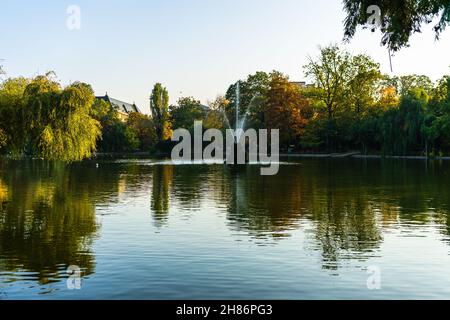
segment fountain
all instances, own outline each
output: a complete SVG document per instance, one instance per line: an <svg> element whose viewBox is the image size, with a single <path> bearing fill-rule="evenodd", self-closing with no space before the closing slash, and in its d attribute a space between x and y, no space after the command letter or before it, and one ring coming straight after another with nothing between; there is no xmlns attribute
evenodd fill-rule
<svg viewBox="0 0 450 320"><path fill-rule="evenodd" d="M233 164L238 166L238 150L240 141L245 131L245 126L249 112L249 108L248 107L244 115L241 120L240 107L241 104L240 99L240 80L236 84L236 89L235 93L236 97L235 104L235 120L234 139L235 137L234 144L234 159ZM227 122L230 129L232 129L229 121L225 113L225 118ZM248 162L248 154L246 149L245 161Z"/></svg>

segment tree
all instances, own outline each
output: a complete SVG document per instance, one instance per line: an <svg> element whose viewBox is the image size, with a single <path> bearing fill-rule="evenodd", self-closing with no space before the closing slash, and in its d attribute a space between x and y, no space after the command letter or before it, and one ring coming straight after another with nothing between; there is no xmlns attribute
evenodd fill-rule
<svg viewBox="0 0 450 320"><path fill-rule="evenodd" d="M380 83L382 79L382 75L380 71L380 65L372 60L368 55L357 55L352 58L350 77L346 91L345 104L345 111L343 115L350 122L340 126L340 130L348 131L346 144L348 148L356 147L360 147L363 152L367 151L366 141L370 136L372 127L363 122L369 117L369 110L375 103Z"/></svg>
<svg viewBox="0 0 450 320"><path fill-rule="evenodd" d="M33 154L44 158L53 160L78 161L90 156L96 149L96 142L101 132L99 122L91 117L91 109L95 99L93 91L89 85L77 82L61 90L59 85L48 76L38 77L31 82L27 87L24 94L26 103L25 120L30 125L31 131L29 142L29 147Z"/></svg>
<svg viewBox="0 0 450 320"><path fill-rule="evenodd" d="M320 48L320 55L317 60L313 60L310 56L308 64L304 66L305 74L308 77L312 78L318 91L319 99L326 105L328 118L331 122L341 101L346 94L347 86L350 80L351 73L352 59L351 55L347 52L343 51L336 45L323 48Z"/></svg>
<svg viewBox="0 0 450 320"><path fill-rule="evenodd" d="M396 88L392 86L388 85L386 86L382 86L380 89L379 94L379 98L377 102L377 108L384 111L391 109L397 106L398 106L399 102L399 96L398 96Z"/></svg>
<svg viewBox="0 0 450 320"><path fill-rule="evenodd" d="M428 95L424 90L415 88L415 89L410 90L408 94L402 98L400 105L400 111L404 119L403 134L401 137L404 141L405 149L403 154L407 154L407 150L423 152L424 142L422 133L422 129L429 99Z"/></svg>
<svg viewBox="0 0 450 320"><path fill-rule="evenodd" d="M450 150L450 76L446 76L439 80L433 92L433 95L429 104L429 110L433 113L427 117L427 121L423 127L424 134L426 135L427 143L430 145L428 149L432 150L434 153L438 152L442 153L446 150Z"/></svg>
<svg viewBox="0 0 450 320"><path fill-rule="evenodd" d="M433 90L432 93L432 98L433 102L441 103L450 100L450 76L444 76L444 77L439 80L438 80L437 84Z"/></svg>
<svg viewBox="0 0 450 320"><path fill-rule="evenodd" d="M99 121L102 125L118 117L117 114L117 110L111 107L109 103L102 99L95 99L95 100L92 107L91 113L92 117Z"/></svg>
<svg viewBox="0 0 450 320"><path fill-rule="evenodd" d="M326 132L326 146L330 151L335 148L337 136L337 128L335 116L339 108L342 108L344 99L349 94L348 85L354 76L352 67L353 59L349 53L340 49L337 45L332 45L324 48L320 48L320 55L316 61L309 57L309 63L304 66L305 75L313 79L316 87L315 93L317 98L325 105L327 117Z"/></svg>
<svg viewBox="0 0 450 320"><path fill-rule="evenodd" d="M129 116L127 123L128 127L130 127L137 137L139 141L139 146L138 146L141 151L148 151L155 145L157 141L156 132L152 119L148 116L143 114L133 112Z"/></svg>
<svg viewBox="0 0 450 320"><path fill-rule="evenodd" d="M186 129L192 131L194 126L194 121L202 121L206 118L207 110L202 106L200 102L192 97L183 97L178 100L178 106L170 106L170 112L173 129L177 129L181 128Z"/></svg>
<svg viewBox="0 0 450 320"><path fill-rule="evenodd" d="M382 75L380 71L380 65L372 60L373 59L366 55L358 55L352 58L350 77L347 90L347 101L346 101L356 114L358 118L362 116L367 107L373 105L375 101L378 88L378 84L382 78Z"/></svg>
<svg viewBox="0 0 450 320"><path fill-rule="evenodd" d="M109 123L103 126L102 139L98 142L99 150L106 152L120 153L123 152L133 152L137 150L140 145L140 141L135 131L124 123L118 120L111 123Z"/></svg>
<svg viewBox="0 0 450 320"><path fill-rule="evenodd" d="M63 89L53 78L53 73L49 73L29 80L23 78L9 79L2 84L0 90L0 125L4 130L7 141L6 149L17 157L27 154L52 160L77 161L90 156L96 149L96 141L100 134L100 123L91 117L91 110L95 97L92 89L89 85L77 82Z"/></svg>
<svg viewBox="0 0 450 320"><path fill-rule="evenodd" d="M412 75L407 75L396 77L388 78L387 76L385 81L395 88L399 96L404 96L408 94L410 90L417 89L421 89L428 93L426 94L431 94L434 88L434 84L428 76L422 75L418 75L414 74Z"/></svg>
<svg viewBox="0 0 450 320"><path fill-rule="evenodd" d="M204 127L207 129L219 129L217 130L229 129L230 125L226 116L226 110L230 102L223 96L218 95L215 100L208 102L209 108L206 118L204 122Z"/></svg>
<svg viewBox="0 0 450 320"><path fill-rule="evenodd" d="M77 161L90 156L96 149L96 141L100 134L100 123L91 117L91 109L95 98L92 88L87 84L76 82L62 89L59 83L54 80L52 72L30 80L22 78L10 79L4 82L0 88L0 125L3 129L7 142L6 148L13 156L18 157L27 154L52 160Z"/></svg>
<svg viewBox="0 0 450 320"><path fill-rule="evenodd" d="M280 129L280 143L288 147L294 142L298 142L302 134L309 119L312 115L306 98L302 96L300 89L296 84L290 83L288 77L278 73L273 73L271 79L270 88L267 94L267 105L266 109L267 129Z"/></svg>
<svg viewBox="0 0 450 320"><path fill-rule="evenodd" d="M159 141L164 141L170 139L171 133L171 128L169 110L169 95L167 89L163 87L160 83L156 83L154 87L151 95L150 102L150 106L157 134Z"/></svg>
<svg viewBox="0 0 450 320"><path fill-rule="evenodd" d="M245 81L239 81L239 90L240 94L239 96L240 116L247 114L247 122L249 126L256 129L263 128L265 124L265 98L270 87L271 75L265 72L259 71L252 75L249 75ZM225 97L228 102L225 109L229 122L234 126L236 115L235 111L237 102L238 100L236 95L237 83L230 85L228 89Z"/></svg>
<svg viewBox="0 0 450 320"><path fill-rule="evenodd" d="M410 37L415 33L420 33L424 24L430 24L436 16L440 18L438 23L434 28L437 40L450 21L450 6L448 0L388 0L344 0L344 9L347 14L345 22L345 39L350 40L355 34L358 26L367 27L368 21L372 13L368 10L370 6L377 5L381 11L381 31L383 35L381 43L393 51L397 51L404 47L408 46Z"/></svg>
<svg viewBox="0 0 450 320"><path fill-rule="evenodd" d="M402 98L398 109L391 109L386 112L380 120L380 134L382 150L385 154L398 155L406 156L410 153L422 153L426 147L426 136L424 133L424 125L427 114L428 95L424 90L416 88L412 90Z"/></svg>
<svg viewBox="0 0 450 320"><path fill-rule="evenodd" d="M9 79L0 84L0 127L3 128L6 143L8 144L3 147L14 156L17 157L23 154L25 146L25 140L29 132L29 128L24 121L24 113L25 103L23 98L24 92L30 80L23 78L15 78L13 79Z"/></svg>
<svg viewBox="0 0 450 320"><path fill-rule="evenodd" d="M5 129L0 128L0 150L1 150L7 145L8 139L8 138L4 130Z"/></svg>

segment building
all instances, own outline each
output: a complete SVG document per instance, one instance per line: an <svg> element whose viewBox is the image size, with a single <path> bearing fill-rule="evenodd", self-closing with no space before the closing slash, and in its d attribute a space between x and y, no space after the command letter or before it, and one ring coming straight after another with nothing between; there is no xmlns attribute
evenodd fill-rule
<svg viewBox="0 0 450 320"><path fill-rule="evenodd" d="M113 108L117 110L119 119L124 122L126 122L128 118L130 113L134 112L139 113L141 113L140 109L137 107L135 103L131 104L109 97L107 93L105 96L96 97L97 99L105 101L109 104L111 108Z"/></svg>
<svg viewBox="0 0 450 320"><path fill-rule="evenodd" d="M312 84L307 84L306 82L302 81L294 81L290 83L293 84L294 84L298 86L298 87L303 89L304 88L309 88L315 86Z"/></svg>

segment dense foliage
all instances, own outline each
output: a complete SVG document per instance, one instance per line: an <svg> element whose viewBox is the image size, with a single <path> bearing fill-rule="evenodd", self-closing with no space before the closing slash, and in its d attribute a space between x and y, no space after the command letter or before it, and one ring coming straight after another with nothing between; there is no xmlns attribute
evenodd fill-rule
<svg viewBox="0 0 450 320"><path fill-rule="evenodd" d="M275 71L270 73L258 72L239 82L239 99L236 95L237 83L230 85L224 97L218 97L206 110L195 98L181 98L177 106L170 107L170 120L174 129L183 128L191 129L195 120L203 120L206 128L228 129L234 127L236 104L240 105L240 118L246 118L246 128L270 128L280 129L280 142L283 150L290 150L300 152L327 152L357 151L366 154L371 153L402 156L407 155L441 155L450 153L450 77L444 77L435 84L425 75L410 75L391 77L381 74L379 65L366 55L358 55L354 56L335 45L321 49L318 57L310 59L304 70L312 85L307 85L291 82L287 76Z"/></svg>
<svg viewBox="0 0 450 320"><path fill-rule="evenodd" d="M166 88L164 88L160 83L156 83L154 87L151 94L150 101L150 107L153 118L155 122L156 131L158 140L162 141L170 139L171 135L170 117L169 110L169 94Z"/></svg>
<svg viewBox="0 0 450 320"><path fill-rule="evenodd" d="M151 116L138 113L130 113L126 121L112 105L100 99L96 99L90 85L76 82L64 88L49 74L31 79L21 78L6 79L0 85L0 152L16 157L27 155L49 159L76 161L90 156L94 151L109 152L161 151L169 154L173 145L170 141L173 130L180 128L192 130L195 121L202 120L205 129L212 128L223 130L234 127L237 103L239 103L239 119L245 119L245 129L280 129L280 144L283 151L309 152L320 153L356 151L366 154L439 156L450 154L450 77L446 76L435 83L423 75L410 75L391 77L381 74L379 65L366 55L353 55L335 45L321 48L318 56L310 59L303 69L311 84L293 82L281 72L257 72L229 86L224 96L219 96L205 106L198 100L192 97L181 97L176 105L169 105L169 93L159 82L154 86L150 100Z"/></svg>
<svg viewBox="0 0 450 320"><path fill-rule="evenodd" d="M31 79L18 78L5 80L0 86L0 137L2 149L9 151L12 155L17 156L27 154L49 159L58 159L68 161L77 161L90 156L96 149L96 142L100 135L100 123L91 117L91 110L95 97L92 89L89 85L82 83L74 83L63 89L53 78L53 74L49 74Z"/></svg>
<svg viewBox="0 0 450 320"><path fill-rule="evenodd" d="M121 121L118 116L118 111L106 102L95 98L92 88L87 84L76 82L64 88L55 80L53 72L42 76L38 76L32 79L20 78L7 79L0 84L0 152L15 157L30 156L43 158L52 160L77 161L90 157L95 151L106 152L116 152L149 151L157 141L156 134L152 119L148 116L139 114L130 114L127 122Z"/></svg>
<svg viewBox="0 0 450 320"><path fill-rule="evenodd" d="M408 45L410 37L415 33L420 33L424 24L431 24L435 18L439 19L434 27L437 39L450 22L450 0L344 0L344 9L347 13L347 17L345 23L345 38L349 39L353 37L358 26L367 26L368 20L372 13L368 12L370 6L377 5L381 11L381 30L383 34L382 44L388 46L391 50L396 51Z"/></svg>

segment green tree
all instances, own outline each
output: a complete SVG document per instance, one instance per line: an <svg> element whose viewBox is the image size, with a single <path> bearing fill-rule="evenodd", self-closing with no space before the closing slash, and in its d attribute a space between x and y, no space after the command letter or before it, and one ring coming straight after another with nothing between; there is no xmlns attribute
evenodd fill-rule
<svg viewBox="0 0 450 320"><path fill-rule="evenodd" d="M310 56L308 65L304 65L305 75L313 80L315 85L318 90L318 97L325 104L329 121L333 119L338 108L341 104L343 98L347 92L348 84L351 79L352 71L352 56L347 52L342 50L336 45L332 45L324 48L320 48L320 55L317 60L313 60Z"/></svg>
<svg viewBox="0 0 450 320"><path fill-rule="evenodd" d="M342 50L336 45L332 45L324 48L320 48L320 56L315 60L309 57L309 63L304 66L305 75L313 80L316 87L316 97L325 105L327 114L326 135L326 146L331 151L336 147L337 133L337 125L335 117L337 112L342 111L344 99L348 97L349 89L348 85L354 76L353 71L353 59L350 53Z"/></svg>
<svg viewBox="0 0 450 320"><path fill-rule="evenodd" d="M245 81L239 81L240 96L239 94L240 116L247 114L247 120L248 126L257 129L264 128L266 122L265 115L265 110L267 93L270 88L270 83L272 75L265 72L259 71L252 75L249 75ZM236 95L237 83L233 83L228 89L225 97L228 102L225 108L226 116L234 129L234 126L236 115L235 111L238 100Z"/></svg>
<svg viewBox="0 0 450 320"><path fill-rule="evenodd" d="M7 145L8 139L8 138L4 130L5 129L0 128L0 151Z"/></svg>
<svg viewBox="0 0 450 320"><path fill-rule="evenodd" d="M204 122L204 127L207 129L219 129L217 130L229 129L229 125L228 120L226 116L226 110L230 102L223 96L218 95L215 100L208 102L209 108L206 118Z"/></svg>
<svg viewBox="0 0 450 320"><path fill-rule="evenodd" d="M99 149L103 152L121 153L122 152L133 152L139 149L140 143L139 139L135 131L124 123L120 121L117 121L110 124L104 125L103 130L102 139L98 143Z"/></svg>
<svg viewBox="0 0 450 320"><path fill-rule="evenodd" d="M206 119L207 114L207 110L202 106L200 102L192 97L183 97L178 100L178 106L170 106L170 112L172 123L173 129L177 129L181 128L186 129L192 131L194 126L194 121L202 121Z"/></svg>
<svg viewBox="0 0 450 320"><path fill-rule="evenodd" d="M48 78L43 78L39 78L31 82L25 91L25 96L27 100L25 118L30 121L32 130L30 140L33 153L46 159L70 161L78 161L90 156L96 149L96 142L101 132L99 122L91 117L91 109L95 99L93 91L89 85L77 82L67 87L61 91L56 83ZM33 117L37 113L39 122Z"/></svg>
<svg viewBox="0 0 450 320"><path fill-rule="evenodd" d="M138 113L131 113L127 121L127 125L131 128L139 140L139 146L138 146L141 151L148 151L155 145L157 141L156 132L152 119L147 115L142 114Z"/></svg>
<svg viewBox="0 0 450 320"><path fill-rule="evenodd" d="M402 100L400 104L400 112L403 113L404 119L404 125L403 129L404 133L402 137L405 141L405 149L404 154L410 150L412 151L423 152L426 142L423 133L423 126L426 116L429 98L428 94L424 90L415 88L411 90Z"/></svg>
<svg viewBox="0 0 450 320"><path fill-rule="evenodd" d="M363 122L370 117L368 113L371 108L375 103L380 83L382 79L382 75L380 71L380 65L372 60L368 55L357 55L352 58L351 71L350 77L346 91L345 104L346 111L343 116L351 122L339 127L348 130L348 147L360 147L363 152L367 152L366 138L368 138L371 131L367 125Z"/></svg>
<svg viewBox="0 0 450 320"><path fill-rule="evenodd" d="M427 131L424 126L427 114L427 109L429 97L425 91L421 89L414 89L402 98L398 109L392 109L385 112L380 122L380 133L382 149L385 154L398 155L404 156L412 154L420 154L426 151L427 141L426 137Z"/></svg>
<svg viewBox="0 0 450 320"><path fill-rule="evenodd" d="M441 103L450 100L450 76L445 76L439 80L438 81L436 85L432 91L432 101L436 103Z"/></svg>
<svg viewBox="0 0 450 320"><path fill-rule="evenodd" d="M104 100L100 99L95 99L95 100L92 107L91 114L93 118L97 120L103 124L108 122L118 120L117 112L118 111L112 108L111 108L110 104Z"/></svg>
<svg viewBox="0 0 450 320"><path fill-rule="evenodd" d="M434 84L428 76L422 75L412 75L407 75L396 77L388 78L387 76L386 81L396 89L399 96L404 96L408 94L411 90L415 89L419 89L424 90L427 94L431 95L434 89Z"/></svg>
<svg viewBox="0 0 450 320"><path fill-rule="evenodd" d="M24 120L24 107L25 102L23 98L24 91L29 83L29 80L24 78L15 78L13 79L9 79L0 84L0 127L3 128L6 144L3 148L13 155L13 156L18 157L22 155L24 151L26 138L29 132L29 129Z"/></svg>
<svg viewBox="0 0 450 320"><path fill-rule="evenodd" d="M450 21L450 5L448 0L388 0L344 0L344 9L347 14L345 22L345 39L350 40L355 34L358 26L367 27L368 20L372 13L368 11L369 6L376 5L381 9L381 31L383 35L381 43L389 48L393 51L397 51L404 47L408 46L410 37L415 33L420 33L424 24L428 25L437 17L441 18L438 23L434 28L437 40Z"/></svg>
<svg viewBox="0 0 450 320"><path fill-rule="evenodd" d="M164 88L161 83L157 83L154 87L150 99L150 106L157 134L159 141L164 141L170 139L171 133L171 127L169 109L169 94L166 88Z"/></svg>
<svg viewBox="0 0 450 320"><path fill-rule="evenodd" d="M63 89L55 79L53 73L49 73L29 80L23 78L9 79L2 84L0 92L0 121L8 139L7 149L15 156L20 156L26 153L31 155L53 160L76 161L90 156L96 149L96 141L100 134L100 123L91 117L91 110L95 97L92 89L89 85L77 82Z"/></svg>
<svg viewBox="0 0 450 320"><path fill-rule="evenodd" d="M434 154L441 153L450 150L450 76L446 76L439 80L433 92L433 95L430 101L429 107L431 114L427 116L426 123L424 123L423 130L427 140L427 151L430 151Z"/></svg>
<svg viewBox="0 0 450 320"><path fill-rule="evenodd" d="M374 104L379 87L379 83L382 79L382 75L380 71L380 65L372 60L373 59L366 55L357 55L352 58L351 72L348 80L347 99L346 103L351 107L358 117L362 116L368 107Z"/></svg>

